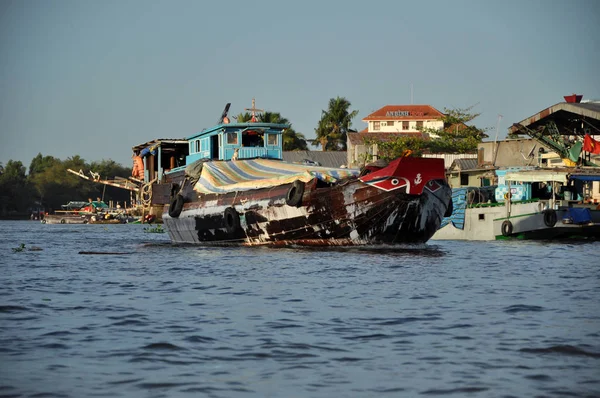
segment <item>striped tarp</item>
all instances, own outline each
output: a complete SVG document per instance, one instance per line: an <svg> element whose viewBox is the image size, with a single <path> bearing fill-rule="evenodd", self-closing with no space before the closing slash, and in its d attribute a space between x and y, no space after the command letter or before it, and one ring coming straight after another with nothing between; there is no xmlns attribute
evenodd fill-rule
<svg viewBox="0 0 600 398"><path fill-rule="evenodd" d="M200 193L224 193L238 191L243 191L281 185L291 183L296 180L307 182L315 178L331 183L343 178L358 175L360 170L318 167L296 164L266 159L254 159L250 160L205 162L203 166L200 178L193 189Z"/></svg>
<svg viewBox="0 0 600 398"><path fill-rule="evenodd" d="M451 222L457 229L464 229L465 211L467 204L466 198L467 194L467 188L452 188L452 193L453 211L450 217L444 217L441 224L439 228L442 228Z"/></svg>

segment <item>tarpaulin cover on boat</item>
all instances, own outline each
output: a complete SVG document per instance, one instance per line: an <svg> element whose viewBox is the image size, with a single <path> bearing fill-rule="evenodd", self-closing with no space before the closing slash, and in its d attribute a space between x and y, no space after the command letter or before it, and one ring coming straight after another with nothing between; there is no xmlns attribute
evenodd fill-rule
<svg viewBox="0 0 600 398"><path fill-rule="evenodd" d="M592 222L592 218L591 214L590 209L586 208L567 208L567 217L571 219L574 224L586 224Z"/></svg>
<svg viewBox="0 0 600 398"><path fill-rule="evenodd" d="M463 188L456 188L452 189L453 211L450 217L444 217L441 224L439 228L443 228L445 226L450 223L458 229L464 229L465 214L465 210L467 206L467 201L466 199L468 191L467 187Z"/></svg>
<svg viewBox="0 0 600 398"><path fill-rule="evenodd" d="M331 183L347 177L358 176L360 170L319 167L296 164L266 159L254 159L250 160L204 162L200 178L194 188L199 193L224 193L238 191L244 191L281 185L291 183L296 180L307 182L315 178Z"/></svg>

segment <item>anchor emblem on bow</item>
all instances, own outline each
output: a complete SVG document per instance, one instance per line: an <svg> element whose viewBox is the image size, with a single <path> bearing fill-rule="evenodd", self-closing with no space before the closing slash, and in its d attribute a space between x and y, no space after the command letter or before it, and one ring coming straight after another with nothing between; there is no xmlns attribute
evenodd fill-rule
<svg viewBox="0 0 600 398"><path fill-rule="evenodd" d="M420 173L418 173L414 181L415 184L418 185L422 182L422 178Z"/></svg>

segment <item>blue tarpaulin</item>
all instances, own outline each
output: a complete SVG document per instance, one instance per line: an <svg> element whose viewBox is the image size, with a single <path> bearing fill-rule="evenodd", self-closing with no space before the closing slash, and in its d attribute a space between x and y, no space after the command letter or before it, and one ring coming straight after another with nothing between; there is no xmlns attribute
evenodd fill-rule
<svg viewBox="0 0 600 398"><path fill-rule="evenodd" d="M568 208L568 216L574 224L586 224L592 221L590 209L586 208Z"/></svg>
<svg viewBox="0 0 600 398"><path fill-rule="evenodd" d="M571 175L570 178L571 179L579 180L584 181L600 181L600 175Z"/></svg>

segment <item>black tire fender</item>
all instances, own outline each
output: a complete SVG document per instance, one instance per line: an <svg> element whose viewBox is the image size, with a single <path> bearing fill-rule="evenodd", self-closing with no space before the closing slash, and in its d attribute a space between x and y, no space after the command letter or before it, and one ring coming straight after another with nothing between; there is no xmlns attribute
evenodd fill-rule
<svg viewBox="0 0 600 398"><path fill-rule="evenodd" d="M177 194L174 198L171 199L168 211L169 216L173 218L177 218L181 214L183 207L184 203L184 199L182 195L181 194Z"/></svg>
<svg viewBox="0 0 600 398"><path fill-rule="evenodd" d="M286 195L286 204L290 206L296 207L300 207L305 188L304 183L298 180L295 180L289 189Z"/></svg>
<svg viewBox="0 0 600 398"><path fill-rule="evenodd" d="M224 222L227 233L231 234L234 233L240 229L240 219L239 215L236 210L232 207L227 207L224 212Z"/></svg>
<svg viewBox="0 0 600 398"><path fill-rule="evenodd" d="M60 222L61 224L65 224L66 222L66 220L65 219L61 219Z"/></svg>
<svg viewBox="0 0 600 398"><path fill-rule="evenodd" d="M557 215L555 210L553 209L546 209L548 210L544 210L544 224L548 227L554 227L557 221Z"/></svg>
<svg viewBox="0 0 600 398"><path fill-rule="evenodd" d="M502 223L502 235L506 237L512 235L513 231L513 226L511 222L512 221L506 220Z"/></svg>

